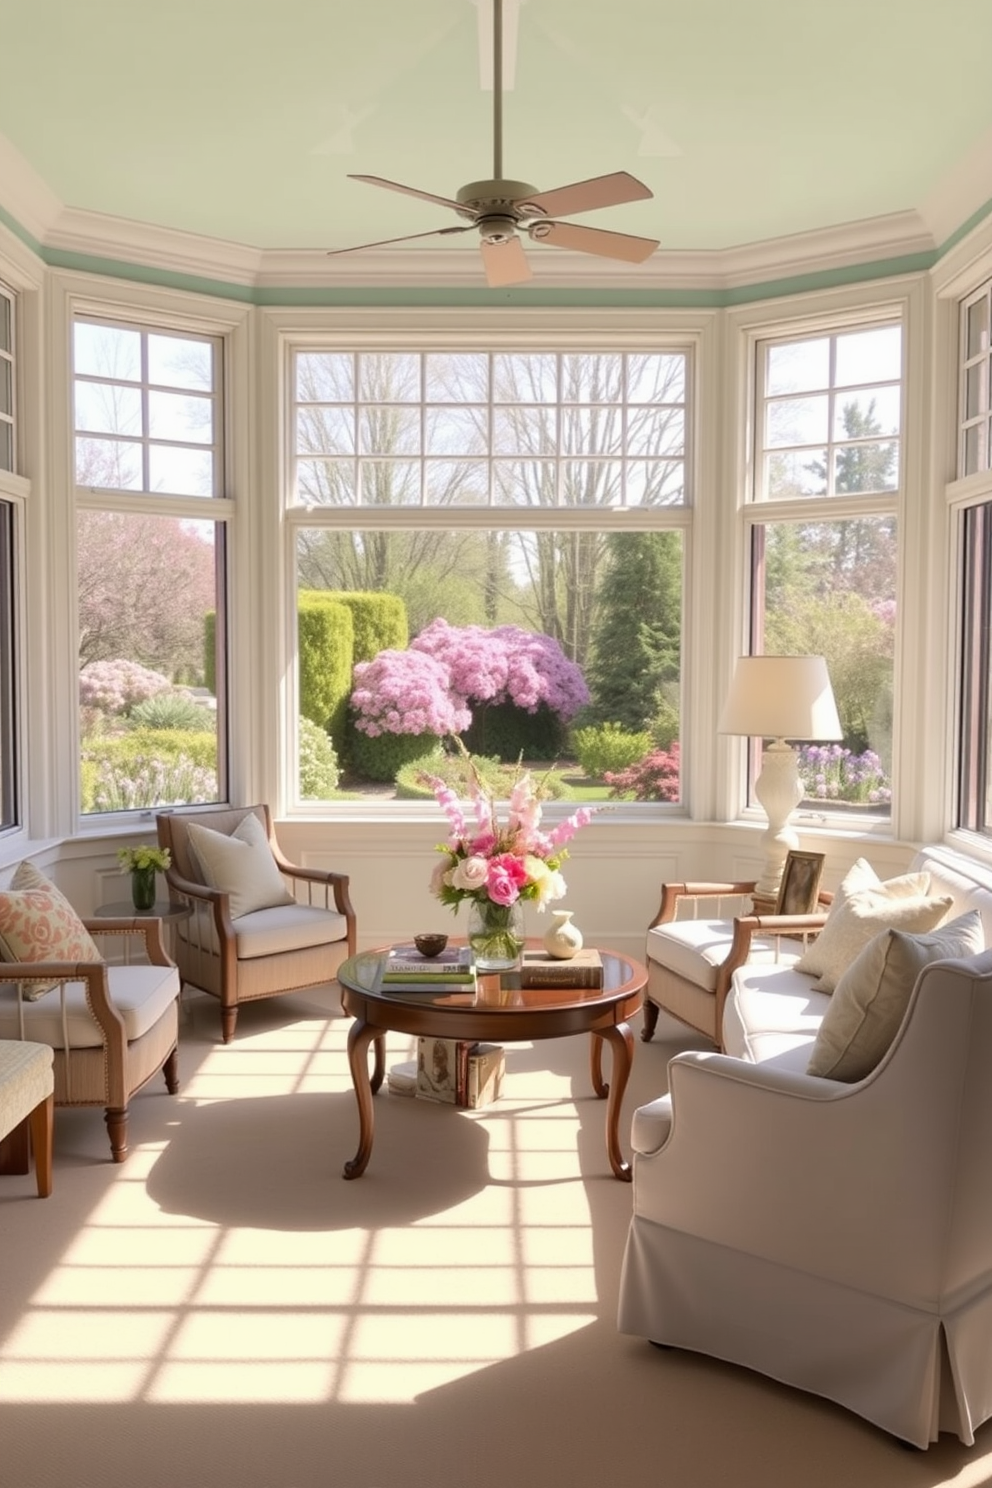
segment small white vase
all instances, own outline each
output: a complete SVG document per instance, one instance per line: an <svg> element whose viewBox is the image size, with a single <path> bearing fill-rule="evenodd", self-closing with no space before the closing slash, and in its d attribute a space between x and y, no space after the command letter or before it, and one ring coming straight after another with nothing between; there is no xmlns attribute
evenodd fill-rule
<svg viewBox="0 0 992 1488"><path fill-rule="evenodd" d="M544 948L550 957L563 960L571 959L583 946L583 938L581 932L572 922L572 911L562 910L551 911L553 922L543 937Z"/></svg>

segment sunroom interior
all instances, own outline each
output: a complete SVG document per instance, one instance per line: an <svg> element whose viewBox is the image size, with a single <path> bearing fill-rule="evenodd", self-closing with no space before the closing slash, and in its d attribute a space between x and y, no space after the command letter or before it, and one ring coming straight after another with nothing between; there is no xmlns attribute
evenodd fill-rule
<svg viewBox="0 0 992 1488"><path fill-rule="evenodd" d="M992 868L992 94L964 59L988 57L991 24L985 0L815 6L573 0L302 1L273 10L176 0L166 9L52 2L4 20L0 51L0 884L26 858L51 877L84 916L129 896L118 851L156 841L155 811L267 804L286 859L348 874L360 949L465 926L430 891L445 815L423 781L454 715L435 720L430 747L358 729L349 651L344 691L327 691L308 642L322 592L388 602L398 652L423 656L440 627L530 636L585 690L533 767L556 776L545 819L597 806L566 862L567 904L586 941L640 960L663 882L758 880L765 864L765 813L754 792L760 742L720 730L738 658L754 654L825 654L845 736L835 748L800 740L804 794L791 823L832 889L860 856L888 879L928 843ZM94 1436L74 1482L191 1481L220 1442L250 1488L288 1482L282 1439L306 1442L299 1482L320 1482L330 1441L365 1488L407 1467L407 1442L428 1453L458 1408L495 1443L475 1482L557 1482L563 1436L546 1430L555 1392L576 1433L570 1481L655 1482L658 1466L577 1404L578 1377L623 1409L664 1409L666 1446L692 1418L695 1482L838 1481L856 1444L835 1413L666 1360L663 1400L631 1349L615 1372L615 1285L630 1190L601 1186L601 1129L579 1102L538 1153L511 1147L553 1077L569 1103L571 1065L528 1056L506 1125L493 1127L487 1198L482 1122L456 1127L452 1170L416 1180L426 1149L408 1121L346 1200L298 1176L328 1158L321 1127L295 1137L297 1111L348 1085L341 1021L304 1002L245 1018L228 1047L203 1022L179 1023L186 1128L152 1095L137 1101L127 1180L109 1174L99 1110L56 1127L55 1190L69 1193L61 1229L20 1213L8 1232L27 1300L11 1299L0 1359L16 1461L59 1459L46 1411L67 1399L66 1442L88 1410ZM316 1278L318 1239L335 1230L361 1288L423 1264L443 1354L421 1344L407 1379L392 1353L425 1295L412 1285L363 1317L393 1334L342 1342L333 1415L313 1358L258 1383L259 1326L242 1336L225 1312L202 1358L183 1332L188 1295L135 1291L163 1329L155 1367L62 1355L64 1308L112 1338L132 1309L102 1291L110 1265L135 1266L131 1228L159 1226L206 1286L237 1291L244 1320L267 1306L273 1233L289 1285L271 1303L298 1323L295 1267ZM659 242L641 262L626 261L601 238L528 234L519 282L498 282L458 209L463 184L502 180L505 165L548 189L628 173L646 187L580 219L596 230ZM509 1342L463 1343L493 1300L469 1285L463 1308L446 1288L516 1182L499 1242L539 1299ZM663 763L615 790L578 759L575 730L633 736ZM119 1401L147 1411L141 1475L106 1454ZM480 1359L519 1389L514 1421L535 1418L523 1468ZM631 1093L650 1100L663 1086L672 1030L635 1057ZM944 1442L929 1481L979 1482L983 1464ZM215 1346L236 1364L191 1430ZM905 1463L867 1443L872 1481L905 1482ZM268 1161L276 1221L239 1133ZM581 1250L566 1292L559 1242ZM498 9L505 31L498 69L490 30ZM577 1347L591 1328L601 1374ZM554 1188L568 1147L572 1191ZM235 1260L212 1241L229 1224ZM210 1142L231 1162L218 1178ZM529 935L547 923L527 905Z"/></svg>

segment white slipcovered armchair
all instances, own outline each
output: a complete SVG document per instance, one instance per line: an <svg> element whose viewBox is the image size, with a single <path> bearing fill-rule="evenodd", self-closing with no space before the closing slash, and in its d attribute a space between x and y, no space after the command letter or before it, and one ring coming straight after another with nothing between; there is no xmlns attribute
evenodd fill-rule
<svg viewBox="0 0 992 1488"><path fill-rule="evenodd" d="M895 1043L869 1076L851 1085L796 1072L787 1059L755 1064L716 1053L681 1053L670 1062L670 1094L634 1113L633 1218L621 1278L618 1327L657 1343L707 1353L835 1401L905 1441L924 1449L944 1429L972 1445L975 1429L992 1414L992 951L970 959L934 962L920 973Z"/></svg>

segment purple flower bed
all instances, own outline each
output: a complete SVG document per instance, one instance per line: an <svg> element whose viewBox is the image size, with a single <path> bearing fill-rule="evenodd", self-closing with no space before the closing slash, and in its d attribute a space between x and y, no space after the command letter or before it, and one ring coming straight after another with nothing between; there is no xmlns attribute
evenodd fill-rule
<svg viewBox="0 0 992 1488"><path fill-rule="evenodd" d="M870 750L858 755L839 744L802 746L799 750L799 775L806 797L827 801L832 800L862 804L883 805L891 802L891 788L879 755Z"/></svg>

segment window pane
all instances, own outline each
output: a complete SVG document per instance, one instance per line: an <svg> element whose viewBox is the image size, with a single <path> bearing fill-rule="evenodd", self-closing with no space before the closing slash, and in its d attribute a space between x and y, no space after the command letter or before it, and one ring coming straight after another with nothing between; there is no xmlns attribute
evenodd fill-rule
<svg viewBox="0 0 992 1488"><path fill-rule="evenodd" d="M149 434L155 439L203 443L213 443L213 403L211 399L200 397L189 397L152 390L149 394Z"/></svg>
<svg viewBox="0 0 992 1488"><path fill-rule="evenodd" d="M115 384L77 380L75 386L75 417L77 430L81 432L106 433L140 437L142 430L142 407L140 389Z"/></svg>
<svg viewBox="0 0 992 1488"><path fill-rule="evenodd" d="M214 497L221 485L216 345L209 339L177 336L76 320L73 329L74 363L74 418L76 433L76 483L85 487ZM165 447L166 440L203 446L202 452ZM119 436L115 440L90 437L103 434ZM183 391L162 391L162 385Z"/></svg>
<svg viewBox="0 0 992 1488"><path fill-rule="evenodd" d="M867 435L898 435L900 429L901 403L899 388L872 388L846 391L838 396L834 406L833 437L837 439L860 437Z"/></svg>
<svg viewBox="0 0 992 1488"><path fill-rule="evenodd" d="M296 359L295 458L351 454L357 429L359 503L367 490L373 504L475 502L481 485L475 472L456 498L450 481L439 471L414 473L412 461L439 457L466 462L487 457L517 457L518 468L486 480L487 500L513 505L569 501L576 490L578 505L590 505L589 487L609 490L611 502L623 504L628 483L641 503L647 493L644 470L621 470L619 479L563 468L577 457L631 459L657 456L673 462L685 457L687 356L683 351L641 355L616 352L500 353L456 351L422 353L357 353L360 397L344 405L352 361L302 352ZM341 488L325 489L318 469L298 467L296 500L342 505ZM650 488L651 502L685 500L685 472ZM378 470L361 469L366 459L404 466L398 485ZM562 461L562 469L527 471L526 462L533 459Z"/></svg>
<svg viewBox="0 0 992 1488"><path fill-rule="evenodd" d="M489 467L487 462L432 460L425 463L425 499L429 504L441 506L454 504L478 506L487 506L489 499Z"/></svg>
<svg viewBox="0 0 992 1488"><path fill-rule="evenodd" d="M152 444L149 448L149 484L152 491L186 496L213 497L213 460L210 452L179 448L174 446Z"/></svg>
<svg viewBox="0 0 992 1488"><path fill-rule="evenodd" d="M775 401L769 403L767 408L766 447L773 447L818 444L827 438L829 402L826 396L818 396Z"/></svg>
<svg viewBox="0 0 992 1488"><path fill-rule="evenodd" d="M13 416L13 370L12 361L5 359L0 359L0 415Z"/></svg>
<svg viewBox="0 0 992 1488"><path fill-rule="evenodd" d="M15 694L14 682L15 664L14 641L14 565L13 508L10 502L0 501L0 830L17 826L19 819L17 792L17 723L14 706ZM2 426L0 426L0 450L2 450Z"/></svg>
<svg viewBox="0 0 992 1488"><path fill-rule="evenodd" d="M212 391L214 386L213 349L211 343L203 340L153 334L148 335L148 376L151 383L163 386L194 391Z"/></svg>
<svg viewBox="0 0 992 1488"><path fill-rule="evenodd" d="M987 296L983 295L980 299L968 307L967 314L966 357L971 358L989 350L989 304Z"/></svg>
<svg viewBox="0 0 992 1488"><path fill-rule="evenodd" d="M454 455L485 454L488 449L488 433L485 409L473 408L432 407L427 410L426 418L425 453L436 455Z"/></svg>
<svg viewBox="0 0 992 1488"><path fill-rule="evenodd" d="M755 530L754 577L755 610L753 652L774 655L825 655L844 735L841 745L801 747L800 771L807 802L837 810L888 814L891 792L893 689L896 610L895 592L897 551L895 518L868 517L863 519L826 522L764 524Z"/></svg>
<svg viewBox="0 0 992 1488"><path fill-rule="evenodd" d="M77 320L74 326L74 350L73 361L75 374L99 377L111 377L118 380L137 382L141 380L141 332L134 330Z"/></svg>
<svg viewBox="0 0 992 1488"><path fill-rule="evenodd" d="M143 490L142 449L139 444L116 440L85 438L76 438L76 484L83 487L125 490Z"/></svg>
<svg viewBox="0 0 992 1488"><path fill-rule="evenodd" d="M223 793L223 762L218 740L218 600L217 527L212 522L179 520L162 516L82 511L77 520L78 603L80 651L81 800L83 813L101 813L218 800Z"/></svg>
<svg viewBox="0 0 992 1488"><path fill-rule="evenodd" d="M331 506L355 505L357 499L355 485L355 466L353 460L310 460L302 459L297 462L297 491L299 499L309 504Z"/></svg>
<svg viewBox="0 0 992 1488"><path fill-rule="evenodd" d="M896 441L867 443L835 450L834 491L838 494L876 492L897 489L899 480L898 459L899 447Z"/></svg>
<svg viewBox="0 0 992 1488"><path fill-rule="evenodd" d="M484 403L488 401L489 389L489 356L483 353L437 353L425 355L425 397L428 402L467 402Z"/></svg>
<svg viewBox="0 0 992 1488"><path fill-rule="evenodd" d="M862 381L898 381L901 377L901 329L898 325L842 334L837 337L835 384L842 387L853 385Z"/></svg>
<svg viewBox="0 0 992 1488"><path fill-rule="evenodd" d="M499 353L493 357L493 397L495 402L513 402L555 404L558 397L558 363L555 354L507 354Z"/></svg>
<svg viewBox="0 0 992 1488"><path fill-rule="evenodd" d="M564 815L582 799L672 802L679 800L679 731L683 539L675 532L460 532L438 527L407 532L304 528L296 536L300 646L299 798L331 799L343 792L377 797L431 795L418 779L420 769L443 769L442 740L453 729L475 754L504 761L508 780L518 760L548 778ZM318 658L369 627L337 618L327 593L354 592L360 616L362 594L377 597L369 616L382 613L378 595L389 594L398 602L407 639L399 645L394 621L389 639L336 695Z"/></svg>
<svg viewBox="0 0 992 1488"><path fill-rule="evenodd" d="M548 461L533 460L529 461L499 461L494 464L494 484L497 503L501 505L557 506L557 465Z"/></svg>
<svg viewBox="0 0 992 1488"><path fill-rule="evenodd" d="M420 504L420 465L414 462L392 461L365 461L361 466L361 488L360 499L363 504L373 506L394 506Z"/></svg>
<svg viewBox="0 0 992 1488"><path fill-rule="evenodd" d="M806 341L789 342L767 347L766 380L765 392L769 396L823 390L829 385L829 364L830 344L828 338L817 338Z"/></svg>
<svg viewBox="0 0 992 1488"><path fill-rule="evenodd" d="M797 452L781 452L766 456L763 489L769 499L792 499L802 497L826 495L827 450L823 449Z"/></svg>

